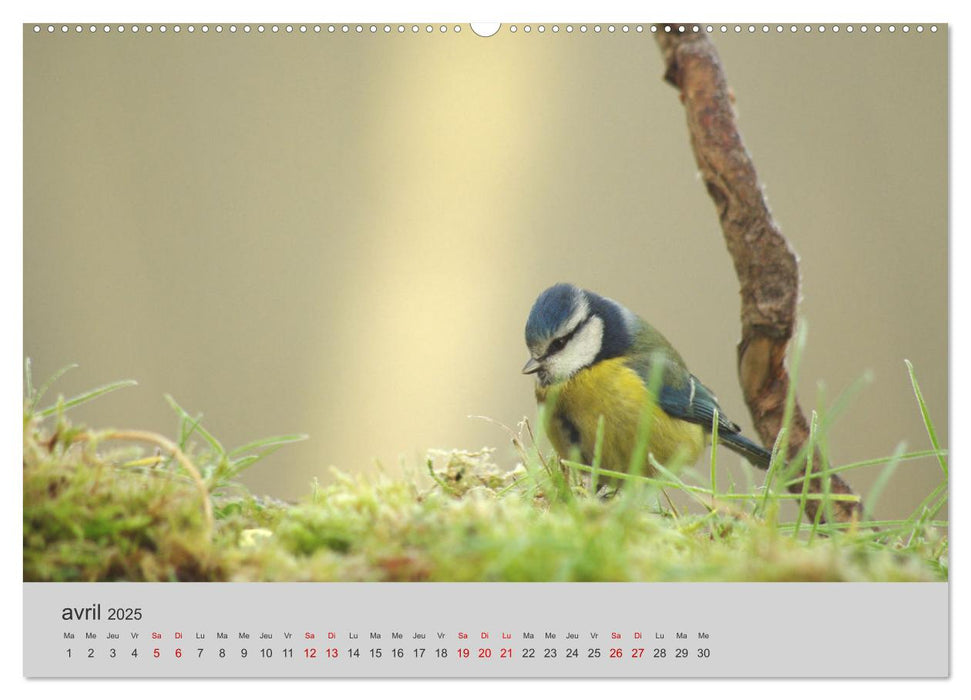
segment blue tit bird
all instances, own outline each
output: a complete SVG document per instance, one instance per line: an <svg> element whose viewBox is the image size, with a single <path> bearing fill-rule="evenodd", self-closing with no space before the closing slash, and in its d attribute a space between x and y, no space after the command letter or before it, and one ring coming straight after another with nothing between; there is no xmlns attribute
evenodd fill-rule
<svg viewBox="0 0 971 700"><path fill-rule="evenodd" d="M534 303L525 327L525 340L531 356L521 372L536 375L535 396L543 411L546 432L560 457L593 463L600 415L604 418L600 468L627 473L633 468L643 474L653 473L649 461L633 466L632 461L643 415L651 419L647 451L662 465L694 463L705 448L706 440L711 435L714 412L718 411L718 441L764 470L769 465L771 453L740 434L740 427L721 413L715 395L688 370L681 356L659 331L617 302L571 284L560 283L543 291ZM652 375L660 379L656 397L649 389Z"/></svg>

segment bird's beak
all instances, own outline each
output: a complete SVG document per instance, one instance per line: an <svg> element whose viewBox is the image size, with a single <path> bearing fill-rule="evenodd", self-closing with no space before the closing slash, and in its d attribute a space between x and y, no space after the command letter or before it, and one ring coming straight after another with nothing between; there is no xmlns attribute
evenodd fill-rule
<svg viewBox="0 0 971 700"><path fill-rule="evenodd" d="M527 362L523 368L522 371L523 374L531 374L535 373L540 370L542 364L535 359L531 357Z"/></svg>

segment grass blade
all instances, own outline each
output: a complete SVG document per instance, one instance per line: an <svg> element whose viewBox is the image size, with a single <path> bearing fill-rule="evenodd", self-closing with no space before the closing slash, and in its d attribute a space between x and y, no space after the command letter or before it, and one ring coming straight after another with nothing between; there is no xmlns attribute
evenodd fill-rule
<svg viewBox="0 0 971 700"><path fill-rule="evenodd" d="M878 500L900 462L900 458L904 453L905 443L901 442L898 446L886 466L882 469L880 474L874 483L864 503L864 509L862 515L862 522L867 523L871 518Z"/></svg>
<svg viewBox="0 0 971 700"><path fill-rule="evenodd" d="M25 382L26 396L28 401L28 405L32 406L34 398L34 393L32 380L31 361L29 357L25 359L25 366L24 370L25 374Z"/></svg>
<svg viewBox="0 0 971 700"><path fill-rule="evenodd" d="M123 380L105 385L63 401L60 400L55 404L39 411L38 414L41 417L47 417L56 413L62 410L68 410L104 395L120 389L132 386L136 386L137 382L133 380ZM67 370L62 370L60 374L62 374Z"/></svg>
<svg viewBox="0 0 971 700"><path fill-rule="evenodd" d="M245 469L275 452L283 446L308 439L309 435L303 434L290 435L273 437L247 444L233 451L228 459L225 469L219 468L216 474L217 479L224 480L234 478ZM262 449L252 454L242 454L257 447L262 447ZM231 455L243 455L234 458Z"/></svg>
<svg viewBox="0 0 971 700"><path fill-rule="evenodd" d="M269 447L277 448L284 445L307 440L310 436L306 434L287 434L289 435L274 436L248 443L235 449L228 453L228 457L233 458L237 457L253 450L271 448Z"/></svg>
<svg viewBox="0 0 971 700"><path fill-rule="evenodd" d="M801 496L799 503L799 508L796 519L793 537L797 537L799 533L801 524L805 515L806 505L807 501L806 497L809 492L809 487L813 473L813 458L816 451L811 447L815 444L818 425L818 414L814 410L811 415L810 430L810 434L808 442L810 446L807 455L807 465L803 476Z"/></svg>
<svg viewBox="0 0 971 700"><path fill-rule="evenodd" d="M837 418L843 414L850 404L863 389L873 383L874 379L872 370L868 370L850 384L837 398L827 411L825 416L820 422L823 432L827 432L836 421ZM823 400L821 400L819 405L824 406Z"/></svg>
<svg viewBox="0 0 971 700"><path fill-rule="evenodd" d="M716 449L718 442L718 424L719 412L716 408L713 412L712 423L711 441L710 462L710 482L712 493L711 506L714 510L717 491L716 478Z"/></svg>
<svg viewBox="0 0 971 700"><path fill-rule="evenodd" d="M189 430L186 437L193 432L198 432L209 445L217 452L220 457L227 457L226 452L221 442L217 439L202 426L200 422L200 418L193 417L180 406L171 395L166 394L165 399L169 404L180 416L185 421L192 425L192 429Z"/></svg>
<svg viewBox="0 0 971 700"><path fill-rule="evenodd" d="M761 503L757 503L753 511L753 515L764 515L771 495L773 495L776 480L780 470L786 470L789 451L790 428L795 409L796 395L796 386L798 378L802 355L805 348L808 331L805 322L800 322L796 330L795 342L792 348L789 366L789 383L785 401L782 423L773 448L773 457L771 461L764 480L764 496ZM798 463L798 454L791 462Z"/></svg>
<svg viewBox="0 0 971 700"><path fill-rule="evenodd" d="M652 359L648 380L648 393L652 398L644 404L639 417L637 434L628 469L631 474L637 476L643 473L647 465L648 449L652 432L657 401L655 397L659 396L663 376L664 360L659 355L655 355Z"/></svg>
<svg viewBox="0 0 971 700"><path fill-rule="evenodd" d="M593 462L590 480L591 484L591 492L595 494L598 492L598 485L600 470L602 462L603 443L605 431L605 416L601 414L598 419Z"/></svg>
<svg viewBox="0 0 971 700"><path fill-rule="evenodd" d="M824 477L864 467L884 464L896 458L896 454L891 456L869 459L829 468L812 473L814 477ZM947 454L947 449L939 450L925 450L906 453L899 456L898 462L903 462L917 460L932 456L936 457ZM798 484L802 482L802 477L796 477L784 483L783 486L787 487Z"/></svg>
<svg viewBox="0 0 971 700"><path fill-rule="evenodd" d="M31 407L34 407L40 400L54 382L55 382L70 370L78 368L79 364L70 364L58 370L46 381L41 386L33 397L30 397Z"/></svg>
<svg viewBox="0 0 971 700"><path fill-rule="evenodd" d="M936 432L931 421L928 410L917 381L912 363L908 360L904 360L908 369L913 389L918 402L925 427L931 442L937 453L938 461L946 479L948 476L948 470L947 461L943 458Z"/></svg>

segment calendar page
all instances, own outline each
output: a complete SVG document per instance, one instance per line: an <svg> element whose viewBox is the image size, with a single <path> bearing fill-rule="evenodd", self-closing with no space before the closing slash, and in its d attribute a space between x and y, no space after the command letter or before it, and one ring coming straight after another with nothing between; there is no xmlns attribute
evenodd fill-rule
<svg viewBox="0 0 971 700"><path fill-rule="evenodd" d="M560 22L545 22L29 22L23 25L23 674L29 678L939 678L949 677L948 28L947 23L742 23Z"/></svg>

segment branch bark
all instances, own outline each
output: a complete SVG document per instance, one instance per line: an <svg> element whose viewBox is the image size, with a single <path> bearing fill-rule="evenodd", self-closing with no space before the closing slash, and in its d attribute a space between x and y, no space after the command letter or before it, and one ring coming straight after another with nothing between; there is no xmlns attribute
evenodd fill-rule
<svg viewBox="0 0 971 700"><path fill-rule="evenodd" d="M724 236L740 284L742 337L738 347L738 370L743 395L762 443L771 448L782 428L790 380L785 363L786 351L794 330L799 291L799 273L796 255L775 223L765 201L755 167L743 143L735 119L730 92L717 51L704 32L678 31L675 25L656 33L666 68L664 79L679 90L686 113L692 148L703 180L716 208ZM787 460L793 459L809 438L809 427L797 399L789 430ZM808 490L813 493L853 494L850 488L838 475L823 476L809 476ZM860 518L861 502L830 501L833 519L844 522ZM816 518L820 500L806 500L806 512L811 519ZM814 473L826 467L818 449L813 457ZM791 492L802 493L803 483L790 485ZM798 474L805 477L805 465Z"/></svg>

